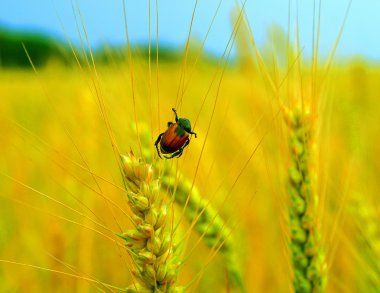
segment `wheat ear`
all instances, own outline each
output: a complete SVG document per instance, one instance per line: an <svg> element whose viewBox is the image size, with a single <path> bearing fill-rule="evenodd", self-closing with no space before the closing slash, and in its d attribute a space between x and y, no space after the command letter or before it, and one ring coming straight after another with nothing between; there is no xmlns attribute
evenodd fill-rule
<svg viewBox="0 0 380 293"><path fill-rule="evenodd" d="M349 211L351 218L354 222L354 227L356 228L353 233L355 235L357 248L359 252L364 265L368 266L366 274L358 276L358 291L363 290L360 285L364 283L371 284L366 290L373 292L379 292L380 268L379 260L380 256L380 238L379 215L378 206L372 202L365 196L361 193L354 193L350 202Z"/></svg>
<svg viewBox="0 0 380 293"><path fill-rule="evenodd" d="M138 159L131 153L121 156L122 166L125 178L125 183L127 190L128 201L132 211L134 214L135 228L120 235L125 241L134 264L132 272L136 279L133 285L128 288L126 292L181 292L183 288L176 286L179 265L179 261L176 255L173 241L170 232L165 225L168 208L168 204L160 193L160 184L159 180L154 180L151 165L145 163Z"/></svg>
<svg viewBox="0 0 380 293"><path fill-rule="evenodd" d="M311 114L297 109L293 111L285 109L284 113L286 122L289 128L289 145L291 161L288 174L288 190L290 198L289 216L290 224L290 246L294 271L294 281L293 281L295 292L323 292L325 287L326 279L325 273L326 269L325 258L320 242L320 236L317 223L317 214L318 196L316 192L314 184L316 177L316 173L312 163L312 152L314 135L313 130L313 118Z"/></svg>
<svg viewBox="0 0 380 293"><path fill-rule="evenodd" d="M244 285L234 243L231 237L231 230L215 209L210 205L209 201L203 198L200 194L199 190L193 185L191 181L187 179L177 171L178 180L174 180L175 176L174 172L170 172L167 168L162 177L161 181L163 188L167 189L169 193L174 193L174 197L177 204L184 207L188 198L188 203L185 210L185 215L189 222L194 224L194 228L202 237L206 245L211 248L217 248L221 246L220 250L223 257L228 280L232 288L237 289L241 292L245 292Z"/></svg>

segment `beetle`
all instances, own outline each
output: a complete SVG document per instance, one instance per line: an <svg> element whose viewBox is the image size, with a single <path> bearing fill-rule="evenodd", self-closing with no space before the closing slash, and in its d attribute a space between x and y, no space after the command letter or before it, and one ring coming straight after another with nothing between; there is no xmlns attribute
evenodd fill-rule
<svg viewBox="0 0 380 293"><path fill-rule="evenodd" d="M190 135L197 137L196 133L191 130L191 125L190 121L186 118L178 118L175 108L171 108L175 115L175 123L169 121L167 130L159 135L155 143L155 146L157 150L158 156L162 159L161 153L166 159L168 159L181 156L185 147L189 144L190 140Z"/></svg>

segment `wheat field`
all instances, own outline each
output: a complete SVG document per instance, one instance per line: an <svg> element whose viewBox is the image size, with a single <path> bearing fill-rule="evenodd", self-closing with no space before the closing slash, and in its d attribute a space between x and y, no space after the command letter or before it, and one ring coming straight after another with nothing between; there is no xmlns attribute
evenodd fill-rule
<svg viewBox="0 0 380 293"><path fill-rule="evenodd" d="M35 66L31 55L29 68L0 68L0 292L380 292L380 237L377 175L380 170L378 141L380 105L378 99L380 71L378 65L360 58L335 61L334 49L339 43L341 35L337 34L330 56L304 55L302 47L285 33L275 29L270 42L276 46L257 47L242 5L237 6L231 21L232 33L222 58L209 58L203 51L202 42L190 38L175 58L161 58L153 44L146 51L128 44L118 52L105 48L107 62L102 62L80 46L66 47L67 65L51 57L44 66ZM154 144L159 134L165 132L168 121L175 122L172 108L176 108L180 117L189 118L194 135L180 158L160 159ZM78 21L84 44L86 27ZM74 11L80 19L79 5ZM30 53L25 45L25 57Z"/></svg>

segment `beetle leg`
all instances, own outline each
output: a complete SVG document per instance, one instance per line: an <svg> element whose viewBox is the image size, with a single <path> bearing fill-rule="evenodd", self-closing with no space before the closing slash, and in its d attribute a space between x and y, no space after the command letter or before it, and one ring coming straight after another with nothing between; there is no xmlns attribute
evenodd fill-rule
<svg viewBox="0 0 380 293"><path fill-rule="evenodd" d="M167 125L169 127L175 123L172 122L168 122Z"/></svg>
<svg viewBox="0 0 380 293"><path fill-rule="evenodd" d="M181 148L177 153L177 158L181 157L183 153L183 148Z"/></svg>
<svg viewBox="0 0 380 293"><path fill-rule="evenodd" d="M170 157L166 157L169 159L176 157L178 158L181 157L181 156L183 152L183 148L180 149L172 154Z"/></svg>
<svg viewBox="0 0 380 293"><path fill-rule="evenodd" d="M186 141L184 144L181 148L182 150L189 144L190 140L188 137Z"/></svg>
<svg viewBox="0 0 380 293"><path fill-rule="evenodd" d="M155 146L157 146L161 139L164 134L165 133L161 133L158 137L156 141L155 142Z"/></svg>
<svg viewBox="0 0 380 293"><path fill-rule="evenodd" d="M189 133L194 135L195 137L196 138L197 138L197 134L194 132L190 131Z"/></svg>
<svg viewBox="0 0 380 293"><path fill-rule="evenodd" d="M172 108L172 110L175 114L175 121L178 122L178 116L176 111L175 108Z"/></svg>
<svg viewBox="0 0 380 293"><path fill-rule="evenodd" d="M164 134L165 133L161 133L158 137L155 143L155 146L159 157L162 159L158 146L159 142L160 142L162 137Z"/></svg>

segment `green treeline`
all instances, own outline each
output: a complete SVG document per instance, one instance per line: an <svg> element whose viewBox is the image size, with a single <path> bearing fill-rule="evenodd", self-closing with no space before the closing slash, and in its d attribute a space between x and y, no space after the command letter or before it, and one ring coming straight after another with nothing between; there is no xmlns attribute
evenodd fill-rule
<svg viewBox="0 0 380 293"><path fill-rule="evenodd" d="M36 67L43 67L51 58L67 66L71 65L76 66L76 60L67 42L56 39L46 35L27 32L14 31L0 27L0 68L13 67L31 68L31 66L23 45L24 45L33 62ZM105 44L104 46L100 46L92 51L97 64L106 64L115 62L117 63L128 62L128 57L127 50L125 45L112 46ZM168 63L181 61L183 57L183 48L175 48L161 44L160 43L159 56L160 63L164 62ZM138 45L133 45L132 50L133 58L149 59L149 51L147 43ZM215 56L202 52L202 61L206 63L216 63L217 59ZM86 63L85 56L82 48L77 46L75 50L77 57L83 65ZM152 42L150 52L151 60L156 60L156 45ZM200 48L189 48L188 57L199 55ZM87 49L85 54L90 55Z"/></svg>
<svg viewBox="0 0 380 293"><path fill-rule="evenodd" d="M53 57L60 60L65 64L64 50L64 46L60 43L53 39L43 35L23 32L17 32L0 28L0 67L30 67L30 63L22 44L24 44L35 65L39 67L45 65L48 60Z"/></svg>

